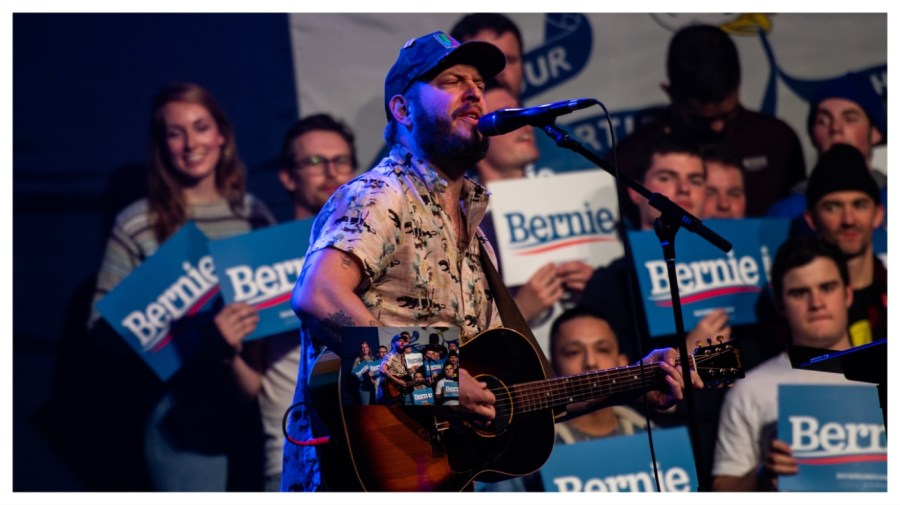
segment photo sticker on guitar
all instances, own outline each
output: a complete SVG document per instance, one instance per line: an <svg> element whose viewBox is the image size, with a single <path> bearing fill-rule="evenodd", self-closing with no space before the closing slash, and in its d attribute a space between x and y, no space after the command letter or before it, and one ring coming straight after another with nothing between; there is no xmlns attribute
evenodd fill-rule
<svg viewBox="0 0 900 505"><path fill-rule="evenodd" d="M459 404L459 332L458 328L432 327L355 327L342 329L342 348L336 351L340 360L339 380L341 405L345 407L378 405L397 406L451 406Z"/></svg>

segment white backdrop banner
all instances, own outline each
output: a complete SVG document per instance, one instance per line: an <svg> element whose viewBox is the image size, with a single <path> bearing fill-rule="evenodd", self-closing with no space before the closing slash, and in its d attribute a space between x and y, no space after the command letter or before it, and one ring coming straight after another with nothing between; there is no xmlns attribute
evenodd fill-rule
<svg viewBox="0 0 900 505"><path fill-rule="evenodd" d="M602 14L563 14L509 13L523 34L526 86L523 97L526 106L579 97L598 98L611 112L617 139L632 132L637 111L669 102L659 84L666 82L665 57L669 39L676 30L688 24L700 22L718 25L732 36L738 48L742 66L741 102L748 108L773 114L789 122L802 140L809 169L815 157L805 127L809 97L822 82L853 70L868 75L877 91L886 97L887 75L887 14L864 14L709 14ZM426 13L329 14L303 13L290 15L296 81L301 116L324 111L346 120L357 134L359 155L364 166L373 162L383 148L383 79L405 40L436 30L450 31L462 14ZM601 109L592 109L561 118L558 123L600 153L609 148L608 131ZM551 166L555 172L589 167L586 162L558 148L541 135L539 171Z"/></svg>

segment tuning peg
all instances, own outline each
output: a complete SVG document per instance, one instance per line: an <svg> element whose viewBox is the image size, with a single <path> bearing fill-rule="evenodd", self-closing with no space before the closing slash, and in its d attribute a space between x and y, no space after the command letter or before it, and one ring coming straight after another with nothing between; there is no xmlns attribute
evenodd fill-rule
<svg viewBox="0 0 900 505"><path fill-rule="evenodd" d="M716 339L719 344L721 344L725 340L724 336L720 335L718 335Z"/></svg>
<svg viewBox="0 0 900 505"><path fill-rule="evenodd" d="M712 339L711 337L707 337L707 343L708 345L712 345Z"/></svg>

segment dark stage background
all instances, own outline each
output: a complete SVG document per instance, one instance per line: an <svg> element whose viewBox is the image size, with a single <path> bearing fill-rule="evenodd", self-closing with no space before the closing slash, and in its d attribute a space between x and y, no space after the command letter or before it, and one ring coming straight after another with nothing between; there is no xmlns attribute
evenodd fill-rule
<svg viewBox="0 0 900 505"><path fill-rule="evenodd" d="M177 81L195 81L210 90L228 114L235 127L239 152L247 166L249 191L264 199L280 220L290 218L289 201L276 179L276 160L283 133L298 116L287 14L14 14L13 19L13 485L14 491L101 490L142 488L142 468L127 456L128 442L116 439L116 398L92 398L90 388L114 380L95 367L92 346L85 346L85 329L93 286L113 217L121 208L145 194L147 135L151 97L159 88ZM90 418L91 401L107 402L98 412L104 419ZM120 353L126 367L133 357ZM100 426L105 433L96 434L90 426Z"/></svg>

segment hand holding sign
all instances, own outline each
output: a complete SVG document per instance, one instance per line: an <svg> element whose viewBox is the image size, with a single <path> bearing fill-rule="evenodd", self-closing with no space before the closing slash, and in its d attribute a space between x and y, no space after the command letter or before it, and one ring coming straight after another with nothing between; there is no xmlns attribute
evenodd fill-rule
<svg viewBox="0 0 900 505"><path fill-rule="evenodd" d="M517 292L515 296L515 301L525 320L530 321L534 319L560 299L564 293L563 285L561 279L556 273L557 267L552 263L548 263L537 270Z"/></svg>
<svg viewBox="0 0 900 505"><path fill-rule="evenodd" d="M226 342L237 354L241 353L243 340L255 330L259 321L259 316L256 309L244 302L238 302L226 305L215 317L214 320L216 326Z"/></svg>
<svg viewBox="0 0 900 505"><path fill-rule="evenodd" d="M792 452L789 444L781 440L776 439L772 439L768 447L767 452L764 458L764 463L759 472L757 484L757 490L762 491L777 491L778 487L778 476L783 475L796 475L798 472L798 467L796 459L792 456Z"/></svg>
<svg viewBox="0 0 900 505"><path fill-rule="evenodd" d="M594 269L589 265L581 261L575 260L561 263L556 268L557 275L567 289L576 293L580 296L593 273Z"/></svg>

